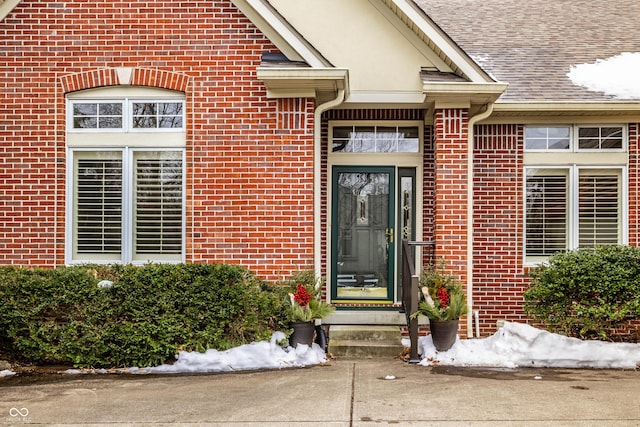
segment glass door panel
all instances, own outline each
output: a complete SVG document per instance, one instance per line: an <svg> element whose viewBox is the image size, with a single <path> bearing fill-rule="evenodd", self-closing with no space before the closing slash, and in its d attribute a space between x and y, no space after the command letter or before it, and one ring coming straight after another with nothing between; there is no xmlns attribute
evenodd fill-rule
<svg viewBox="0 0 640 427"><path fill-rule="evenodd" d="M393 297L394 281L394 233L395 167L335 167L333 172L332 247L332 296L334 300L347 300L351 301L370 300L392 301Z"/></svg>

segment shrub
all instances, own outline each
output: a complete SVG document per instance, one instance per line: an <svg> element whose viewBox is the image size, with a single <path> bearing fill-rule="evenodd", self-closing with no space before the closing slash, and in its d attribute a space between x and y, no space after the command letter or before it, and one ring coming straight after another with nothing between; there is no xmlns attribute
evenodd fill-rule
<svg viewBox="0 0 640 427"><path fill-rule="evenodd" d="M525 312L557 332L582 338L594 338L607 339L607 332L624 321L640 317L640 248L613 245L589 249L575 250L556 254L549 259L548 263L531 270L531 287L524 292Z"/></svg>
<svg viewBox="0 0 640 427"><path fill-rule="evenodd" d="M270 337L273 331L286 329L285 290L262 282L248 271L238 266L219 264L196 264L162 265L151 264L140 267L130 265L61 267L54 269L0 267L0 348L19 362L40 364L69 363L79 367L152 366L171 360L178 351L203 351L209 348L223 349ZM97 283L104 279L114 281L111 288L98 288Z"/></svg>

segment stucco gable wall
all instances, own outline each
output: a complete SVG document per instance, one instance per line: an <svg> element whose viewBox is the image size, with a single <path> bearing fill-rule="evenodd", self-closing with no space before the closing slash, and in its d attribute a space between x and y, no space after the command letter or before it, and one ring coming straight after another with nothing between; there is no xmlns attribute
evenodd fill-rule
<svg viewBox="0 0 640 427"><path fill-rule="evenodd" d="M433 62L417 49L390 21L380 10L367 0L308 0L304 1L270 0L270 2L287 21L326 58L336 67L349 69L350 86L352 92L405 92L422 93L422 84L419 73L422 67L434 67ZM451 71L449 68L441 71Z"/></svg>

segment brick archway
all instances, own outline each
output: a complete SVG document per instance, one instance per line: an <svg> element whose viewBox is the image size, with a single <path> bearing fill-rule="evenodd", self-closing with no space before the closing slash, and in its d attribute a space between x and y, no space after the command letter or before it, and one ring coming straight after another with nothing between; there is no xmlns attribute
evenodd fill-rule
<svg viewBox="0 0 640 427"><path fill-rule="evenodd" d="M146 86L178 91L186 92L189 82L189 76L179 73L164 70L140 68L101 68L68 75L60 77L60 82L62 87L63 93L67 93L100 87L122 85Z"/></svg>

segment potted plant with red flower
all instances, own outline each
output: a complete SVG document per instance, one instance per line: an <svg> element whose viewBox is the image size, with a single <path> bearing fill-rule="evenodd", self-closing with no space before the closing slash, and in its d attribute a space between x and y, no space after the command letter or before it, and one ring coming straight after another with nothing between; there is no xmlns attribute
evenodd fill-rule
<svg viewBox="0 0 640 427"><path fill-rule="evenodd" d="M430 266L425 269L420 281L422 297L417 312L411 314L413 318L424 314L429 320L431 334L435 348L439 351L447 351L454 343L457 335L459 318L467 313L468 309L465 296L462 289L455 276L447 271L445 263L443 259L438 266Z"/></svg>
<svg viewBox="0 0 640 427"><path fill-rule="evenodd" d="M294 286L295 291L288 294L291 306L290 311L290 322L293 332L289 339L290 345L295 347L298 343L309 345L313 343L314 335L316 331L316 321L325 317L333 312L334 308L322 301L321 296L322 280L316 280L312 272L297 275L302 280L296 282Z"/></svg>

